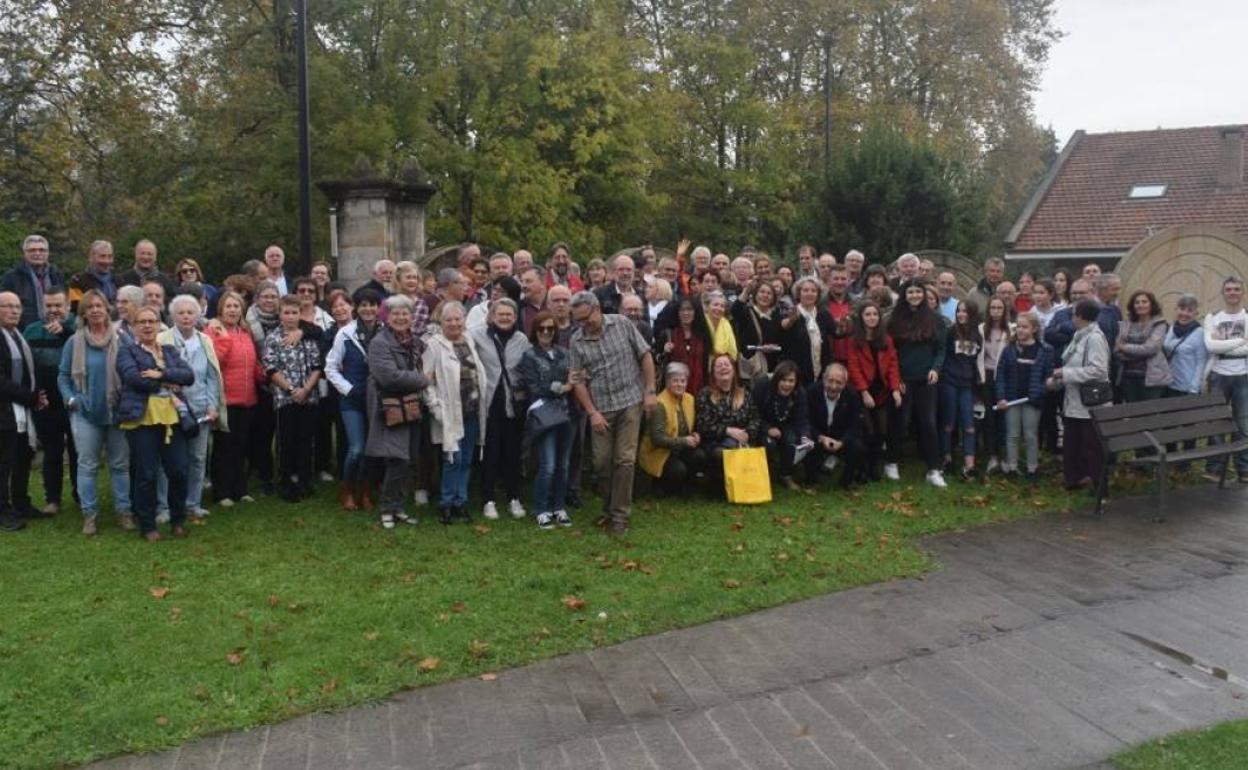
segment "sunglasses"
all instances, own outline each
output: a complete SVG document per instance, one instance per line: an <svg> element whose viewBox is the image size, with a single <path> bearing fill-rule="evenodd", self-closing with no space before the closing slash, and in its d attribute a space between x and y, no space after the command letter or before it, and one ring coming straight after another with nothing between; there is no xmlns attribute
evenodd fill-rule
<svg viewBox="0 0 1248 770"><path fill-rule="evenodd" d="M536 329L539 334L549 333L553 334L557 329L553 326L543 326Z"/></svg>

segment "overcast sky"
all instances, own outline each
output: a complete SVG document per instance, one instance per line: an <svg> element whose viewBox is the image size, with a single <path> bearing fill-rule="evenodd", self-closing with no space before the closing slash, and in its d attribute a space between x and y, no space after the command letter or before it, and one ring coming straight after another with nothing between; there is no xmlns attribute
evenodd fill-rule
<svg viewBox="0 0 1248 770"><path fill-rule="evenodd" d="M1067 35L1052 48L1035 107L1039 123L1052 126L1061 145L1076 129L1098 132L1166 128L1248 122L1248 85L1245 81L1248 25L1248 0L1057 0L1057 25Z"/></svg>

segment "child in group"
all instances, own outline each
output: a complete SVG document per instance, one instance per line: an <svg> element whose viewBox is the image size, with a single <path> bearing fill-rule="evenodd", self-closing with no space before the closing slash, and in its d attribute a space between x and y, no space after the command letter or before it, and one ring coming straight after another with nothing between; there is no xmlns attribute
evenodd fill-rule
<svg viewBox="0 0 1248 770"><path fill-rule="evenodd" d="M1034 311L1018 315L1013 340L1002 352L997 365L995 386L996 396L996 411L1004 417L1006 428L1006 458L1002 470L1009 475L1018 474L1019 444L1020 437L1026 449L1027 480L1034 484L1038 481L1039 427L1046 396L1045 383L1054 368L1053 348L1039 338L1040 322ZM1021 399L1027 399L1024 403L1010 404Z"/></svg>
<svg viewBox="0 0 1248 770"><path fill-rule="evenodd" d="M963 464L959 476L965 481L975 477L976 439L974 416L974 406L977 391L984 380L983 341L976 304L964 301L957 304L954 323L947 333L946 352L939 381L940 411L942 421L941 446L946 465L946 472L952 472L952 441L955 428L960 432L963 454Z"/></svg>
<svg viewBox="0 0 1248 770"><path fill-rule="evenodd" d="M301 309L297 295L288 295L281 298L279 306L279 325L265 337L262 362L273 386L273 400L277 421L279 473L278 493L281 498L292 503L312 496L314 479L313 454L308 448L312 446L316 426L314 408L319 399L317 385L324 370L319 343L306 337L291 345L284 344L284 338L300 329Z"/></svg>

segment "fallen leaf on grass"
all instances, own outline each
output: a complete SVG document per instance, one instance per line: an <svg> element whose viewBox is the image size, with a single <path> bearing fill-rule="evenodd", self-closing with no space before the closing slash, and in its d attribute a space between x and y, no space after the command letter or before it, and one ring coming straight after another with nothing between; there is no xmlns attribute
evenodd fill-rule
<svg viewBox="0 0 1248 770"><path fill-rule="evenodd" d="M479 659L484 657L489 654L490 643L479 640L473 640L469 646L469 654L474 658Z"/></svg>
<svg viewBox="0 0 1248 770"><path fill-rule="evenodd" d="M458 614L466 611L467 606L463 601L458 601L453 603L450 607L451 611Z"/></svg>
<svg viewBox="0 0 1248 770"><path fill-rule="evenodd" d="M170 592L170 588L161 586L162 587L153 587L148 589L151 596L158 600L164 599Z"/></svg>
<svg viewBox="0 0 1248 770"><path fill-rule="evenodd" d="M327 695L333 693L336 689L338 685L338 680L335 678L331 678L323 683L322 689L322 693Z"/></svg>
<svg viewBox="0 0 1248 770"><path fill-rule="evenodd" d="M476 534L480 536L484 536L491 531L490 527L484 524L477 524L472 527Z"/></svg>
<svg viewBox="0 0 1248 770"><path fill-rule="evenodd" d="M422 673L428 673L437 669L440 664L440 659L430 656L421 660L418 664L417 669Z"/></svg>
<svg viewBox="0 0 1248 770"><path fill-rule="evenodd" d="M267 602L269 607L277 607L281 600L277 595L272 594L267 597Z"/></svg>
<svg viewBox="0 0 1248 770"><path fill-rule="evenodd" d="M734 521L730 526L730 531L736 532L742 530L745 526L744 522L740 521Z"/></svg>
<svg viewBox="0 0 1248 770"><path fill-rule="evenodd" d="M721 584L725 589L735 589L741 587L741 581L734 579L724 579Z"/></svg>
<svg viewBox="0 0 1248 770"><path fill-rule="evenodd" d="M175 621L179 619L182 611L180 607L175 606L170 608L170 620Z"/></svg>
<svg viewBox="0 0 1248 770"><path fill-rule="evenodd" d="M379 637L379 632L375 631L371 631L363 634L364 640L369 641L376 641Z"/></svg>
<svg viewBox="0 0 1248 770"><path fill-rule="evenodd" d="M567 595L561 599L563 605L570 610L575 611L579 611L584 609L586 605L585 600L575 595Z"/></svg>
<svg viewBox="0 0 1248 770"><path fill-rule="evenodd" d="M242 648L229 652L225 657L230 666L237 666L244 662L246 658L246 650Z"/></svg>
<svg viewBox="0 0 1248 770"><path fill-rule="evenodd" d="M479 678L483 681L491 682L497 680L497 674L490 672L481 674Z"/></svg>
<svg viewBox="0 0 1248 770"><path fill-rule="evenodd" d="M161 715L157 717L155 721L157 725L164 726L168 725L169 721L166 716Z"/></svg>
<svg viewBox="0 0 1248 770"><path fill-rule="evenodd" d="M302 528L306 527L306 520L302 517L295 517L292 522L294 526L298 528Z"/></svg>

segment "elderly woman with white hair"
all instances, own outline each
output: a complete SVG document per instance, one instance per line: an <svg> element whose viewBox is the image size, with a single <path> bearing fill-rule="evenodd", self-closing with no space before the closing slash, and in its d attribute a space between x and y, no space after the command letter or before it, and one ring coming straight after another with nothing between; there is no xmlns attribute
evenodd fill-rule
<svg viewBox="0 0 1248 770"><path fill-rule="evenodd" d="M790 305L779 321L784 359L792 360L798 365L801 385L806 386L815 381L826 365L831 362L831 343L836 331L836 323L826 308L818 304L823 289L815 279L808 277L801 277L793 284L792 293L796 302Z"/></svg>
<svg viewBox="0 0 1248 770"><path fill-rule="evenodd" d="M526 413L525 408L526 395L518 368L525 352L532 346L519 327L519 310L516 302L510 298L501 298L491 302L488 327L468 330L482 364L481 395L486 412L487 423L480 477L483 502L483 516L487 519L497 519L496 482L501 474L510 516L522 519L527 514L521 500L521 444Z"/></svg>
<svg viewBox="0 0 1248 770"><path fill-rule="evenodd" d="M116 329L124 342L134 342L134 332L131 326L134 314L144 306L144 294L141 287L129 285L117 289L115 312L117 323Z"/></svg>
<svg viewBox="0 0 1248 770"><path fill-rule="evenodd" d="M202 312L198 299L191 295L183 294L175 297L168 306L174 326L157 335L159 345L172 346L194 373L193 384L181 388L180 396L200 424L198 432L187 440L188 467L185 507L188 515L197 518L209 514L202 504L203 490L207 467L209 440L212 429L223 431L228 430L224 381L212 339L198 328ZM167 482L162 473L158 483L158 509L162 514L167 511Z"/></svg>

